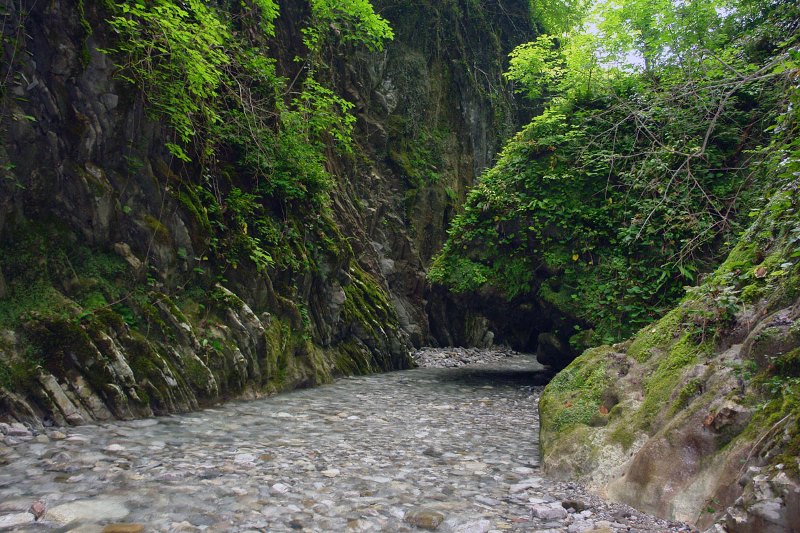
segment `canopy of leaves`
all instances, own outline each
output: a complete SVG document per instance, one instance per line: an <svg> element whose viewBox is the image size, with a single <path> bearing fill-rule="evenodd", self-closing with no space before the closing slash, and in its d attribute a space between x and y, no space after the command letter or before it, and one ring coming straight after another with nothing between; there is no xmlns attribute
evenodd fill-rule
<svg viewBox="0 0 800 533"><path fill-rule="evenodd" d="M547 35L513 52L508 77L519 85L520 92L544 102L544 111L506 146L497 165L486 173L470 194L462 214L453 221L448 242L429 273L431 279L461 291L492 287L510 298L523 297L543 300L597 332L596 342L621 339L666 311L683 293L683 287L716 262L735 236L740 215L752 207L770 179L758 173L769 137L763 133L785 106L786 86L797 72L786 66L792 43L771 40L758 30L762 24L796 25L797 9L771 10L765 6L715 4L707 0L648 2L634 1L602 5L581 31L555 39ZM762 22L755 24L755 12Z"/></svg>

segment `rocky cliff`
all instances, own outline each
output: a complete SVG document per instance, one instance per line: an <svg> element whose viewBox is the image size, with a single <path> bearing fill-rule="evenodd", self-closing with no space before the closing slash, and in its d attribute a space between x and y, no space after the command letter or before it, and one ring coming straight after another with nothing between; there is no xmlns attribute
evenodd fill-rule
<svg viewBox="0 0 800 533"><path fill-rule="evenodd" d="M780 187L725 262L699 286L691 289L680 305L660 321L643 329L628 342L588 350L549 383L541 400L543 458L546 471L552 476L583 480L606 496L658 515L695 523L712 531L745 532L796 532L800 521L800 456L800 370L798 230L796 179L791 178ZM793 162L786 158L784 168L791 169ZM781 181L777 172L771 178Z"/></svg>
<svg viewBox="0 0 800 533"><path fill-rule="evenodd" d="M528 38L528 2L425 2L412 6L400 0L374 3L395 30L395 39L382 48L348 45L335 20L319 25L333 36L318 50L310 51L302 29L311 15L307 6L284 2L268 38L238 10L221 1L218 12L201 11L233 29L217 29L242 48L253 85L239 84L238 101L254 105L227 122L193 105L176 114L162 98L166 88L142 83L133 73L132 48L120 44L124 31L145 31L150 18L126 27L130 12L118 15L113 4L61 0L44 4L24 1L5 6L0 174L0 419L73 425L90 420L139 417L192 409L228 398L247 397L329 381L332 376L409 367L410 345L439 341L491 342L487 324L474 316L446 317L431 305L423 269L444 238L445 225L476 174L490 162L502 137L514 130L520 112L501 76L507 51ZM330 130L321 133L319 166L309 169L315 156L289 135L288 120L301 114L281 104L312 64L333 92L307 82L303 98L351 103L356 119L352 150L336 151ZM254 133L245 143L224 125L263 129L275 157L258 160L249 150L260 142ZM273 73L287 91L276 100L255 100L262 81L250 72ZM311 199L314 180L295 178L304 172L325 184L324 200ZM246 79L230 62L219 60L220 71L234 81ZM166 49L151 64L151 73L165 72L171 57ZM463 320L476 321L482 328L477 339L465 339ZM181 140L181 116L188 117L192 137ZM207 146L211 124L221 139L211 151ZM273 59L260 63L252 50L269 50ZM203 23L199 10L186 24Z"/></svg>

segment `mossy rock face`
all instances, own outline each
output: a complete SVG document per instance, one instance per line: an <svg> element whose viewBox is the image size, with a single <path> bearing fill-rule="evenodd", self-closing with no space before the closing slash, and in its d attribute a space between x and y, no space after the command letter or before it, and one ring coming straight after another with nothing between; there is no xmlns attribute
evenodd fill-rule
<svg viewBox="0 0 800 533"><path fill-rule="evenodd" d="M84 328L77 321L60 318L37 317L25 323L25 335L41 356L44 368L56 375L64 375L69 368L99 368L102 364L101 357ZM107 376L93 374L89 380L95 384L102 384L108 382Z"/></svg>
<svg viewBox="0 0 800 533"><path fill-rule="evenodd" d="M553 438L580 425L590 425L597 415L606 416L614 405L605 405L607 399L614 396L612 375L619 359L613 349L608 346L588 350L553 378L545 389L540 402L540 410L542 419L541 436L543 451L547 455L547 449Z"/></svg>
<svg viewBox="0 0 800 533"><path fill-rule="evenodd" d="M748 466L767 467L767 480L779 475L800 483L800 302L796 294L800 279L795 237L788 236L796 222L787 223L781 210L768 208L748 231L725 263L698 287L690 290L681 304L655 324L643 328L629 343L586 351L547 385L540 402L544 470L560 476L576 478L616 499L653 513L706 527L735 507L744 517L748 511L735 502L752 479L744 476ZM603 394L613 394L616 402L603 418Z"/></svg>
<svg viewBox="0 0 800 533"><path fill-rule="evenodd" d="M685 373L698 359L701 355L710 353L709 347L698 343L691 334L685 334L668 349L663 357L659 358L656 365L651 366L652 371L646 379L644 386L645 399L638 414L641 419L641 423L646 427L652 427L657 416L666 414L670 405L674 399L675 390L681 390L680 385L684 380Z"/></svg>
<svg viewBox="0 0 800 533"><path fill-rule="evenodd" d="M338 353L335 362L336 372L340 375L363 375L371 373L375 371L373 357L369 349L362 343L355 339L341 343L334 348Z"/></svg>
<svg viewBox="0 0 800 533"><path fill-rule="evenodd" d="M744 343L743 348L746 357L755 362L760 369L766 369L784 356L793 352L800 346L800 333L793 326L795 322L790 315L780 313L767 322L764 327L754 330Z"/></svg>
<svg viewBox="0 0 800 533"><path fill-rule="evenodd" d="M627 351L629 355L638 361L645 361L654 355L654 350L663 350L671 344L676 335L680 335L680 330L679 325L683 319L685 313L681 308L676 308L668 313L666 316L654 324L646 327L641 330L633 337L633 341Z"/></svg>
<svg viewBox="0 0 800 533"><path fill-rule="evenodd" d="M351 282L344 287L345 298L341 320L347 324L351 334L357 337L358 341L368 348L372 356L369 366L376 370L394 370L404 368L409 368L412 364L406 342L399 324L399 320L386 292L373 277L357 266L352 266L350 270L351 274ZM357 355L356 366L364 366L357 362L361 357Z"/></svg>

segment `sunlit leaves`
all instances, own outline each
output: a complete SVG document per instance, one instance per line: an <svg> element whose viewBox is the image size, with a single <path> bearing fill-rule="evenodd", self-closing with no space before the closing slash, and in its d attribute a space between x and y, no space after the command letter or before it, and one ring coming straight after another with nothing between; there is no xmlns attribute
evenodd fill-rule
<svg viewBox="0 0 800 533"><path fill-rule="evenodd" d="M530 0L531 13L534 24L541 26L545 33L560 36L570 32L581 23L588 7L591 3L587 0Z"/></svg>
<svg viewBox="0 0 800 533"><path fill-rule="evenodd" d="M216 97L222 81L223 69L230 61L223 49L231 37L230 30L214 11L199 0L192 0L179 4L169 0L160 0L151 3L127 2L117 5L120 14L111 18L108 22L120 36L117 52L127 55L130 59L123 65L123 72L126 77L141 87L158 114L167 117L181 142L186 144L195 136L197 123L214 124L220 116L213 106L204 105L205 101Z"/></svg>
<svg viewBox="0 0 800 533"><path fill-rule="evenodd" d="M563 75L562 56L558 49L558 45L554 37L550 35L541 35L535 41L518 46L510 55L509 69L506 75L508 79L519 83L528 97L535 100L541 96L548 87L554 87Z"/></svg>
<svg viewBox="0 0 800 533"><path fill-rule="evenodd" d="M312 49L317 49L321 45L324 34L332 31L340 42L365 46L372 51L382 50L385 41L392 39L394 35L387 21L377 14L369 0L349 0L345 2L338 0L310 0L314 22L304 32L306 45Z"/></svg>

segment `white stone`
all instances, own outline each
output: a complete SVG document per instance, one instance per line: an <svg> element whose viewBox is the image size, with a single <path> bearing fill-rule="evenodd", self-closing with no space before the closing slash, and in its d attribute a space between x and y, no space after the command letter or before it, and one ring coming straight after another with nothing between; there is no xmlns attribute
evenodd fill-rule
<svg viewBox="0 0 800 533"><path fill-rule="evenodd" d="M98 498L90 500L80 500L62 504L47 510L44 519L50 522L54 522L60 524L66 524L76 520L89 520L94 522L120 520L128 515L129 511L125 505L119 500L112 498Z"/></svg>
<svg viewBox="0 0 800 533"><path fill-rule="evenodd" d="M31 513L25 512L23 513L17 513L4 515L0 516L0 528L8 528L34 522L34 517Z"/></svg>
<svg viewBox="0 0 800 533"><path fill-rule="evenodd" d="M463 524L457 525L452 528L453 533L488 533L491 529L491 522L487 520L482 519L482 520L467 522Z"/></svg>
<svg viewBox="0 0 800 533"><path fill-rule="evenodd" d="M274 493L281 494L285 494L289 492L291 488L287 485L282 483L274 483L276 484L272 485L271 490Z"/></svg>

